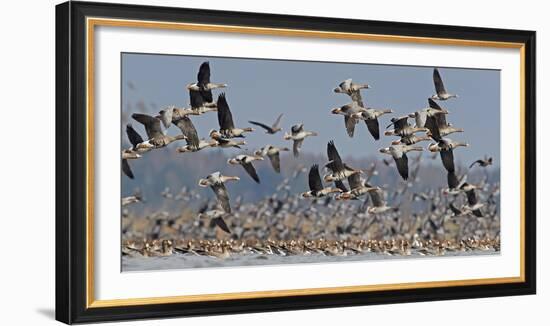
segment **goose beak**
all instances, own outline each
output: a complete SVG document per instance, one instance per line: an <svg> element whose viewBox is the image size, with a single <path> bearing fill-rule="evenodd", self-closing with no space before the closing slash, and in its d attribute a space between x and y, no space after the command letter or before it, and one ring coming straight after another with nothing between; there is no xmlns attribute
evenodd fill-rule
<svg viewBox="0 0 550 326"><path fill-rule="evenodd" d="M199 186L203 187L207 187L208 185L208 183L206 179L200 179L198 185L199 183Z"/></svg>
<svg viewBox="0 0 550 326"><path fill-rule="evenodd" d="M341 108L333 108L331 111L332 114L339 114L341 112Z"/></svg>

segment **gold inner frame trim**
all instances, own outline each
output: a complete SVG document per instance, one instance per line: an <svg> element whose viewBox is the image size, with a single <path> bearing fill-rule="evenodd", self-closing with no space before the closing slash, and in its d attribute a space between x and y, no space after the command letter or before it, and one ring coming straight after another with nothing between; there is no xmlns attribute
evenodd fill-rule
<svg viewBox="0 0 550 326"><path fill-rule="evenodd" d="M525 44L519 43L455 39L355 33L258 27L170 22L114 19L107 18L87 17L86 22L86 59L87 97L86 101L87 135L86 187L87 197L86 234L86 307L91 308L191 302L280 297L377 291L462 286L514 283L525 282L525 142ZM194 31L250 34L293 37L359 40L382 42L394 42L454 46L466 46L519 49L520 55L520 176L520 276L495 278L437 281L332 287L228 293L158 297L133 298L106 300L96 300L94 294L94 146L94 32L96 26L103 26Z"/></svg>

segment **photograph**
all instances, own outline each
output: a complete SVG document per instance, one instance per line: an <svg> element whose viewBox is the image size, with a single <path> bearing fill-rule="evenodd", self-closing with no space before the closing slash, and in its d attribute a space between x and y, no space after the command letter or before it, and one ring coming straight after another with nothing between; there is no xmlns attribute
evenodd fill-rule
<svg viewBox="0 0 550 326"><path fill-rule="evenodd" d="M121 244L121 272L284 264L325 263L347 261L395 259L426 259L500 254L500 222L501 72L497 69L352 63L125 52L120 54Z"/></svg>

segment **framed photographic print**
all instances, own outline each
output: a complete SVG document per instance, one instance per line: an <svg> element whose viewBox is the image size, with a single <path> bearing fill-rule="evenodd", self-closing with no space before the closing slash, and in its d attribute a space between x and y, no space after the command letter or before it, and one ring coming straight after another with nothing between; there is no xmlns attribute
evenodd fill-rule
<svg viewBox="0 0 550 326"><path fill-rule="evenodd" d="M527 31L448 26L80 2L66 2L56 7L56 319L67 323L267 311L528 294L535 294L535 32Z"/></svg>

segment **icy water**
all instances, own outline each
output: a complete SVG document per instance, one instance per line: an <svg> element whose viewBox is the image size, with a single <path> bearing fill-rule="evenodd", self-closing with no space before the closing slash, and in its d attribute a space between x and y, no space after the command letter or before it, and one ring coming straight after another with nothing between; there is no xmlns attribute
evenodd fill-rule
<svg viewBox="0 0 550 326"><path fill-rule="evenodd" d="M386 254L370 252L366 253L348 256L326 256L318 254L282 256L278 255L245 254L235 255L225 259L221 259L207 256L199 256L187 254L174 254L170 256L162 257L130 257L124 256L122 259L122 272L178 269L247 266L295 264L308 263L320 263L350 261L361 261L390 259L423 258L491 255L499 255L500 252L492 250L478 250L463 252L447 252L443 255L424 256L413 250L409 256L394 256Z"/></svg>

